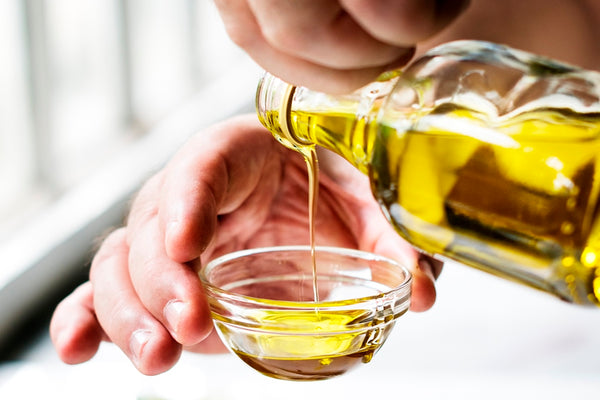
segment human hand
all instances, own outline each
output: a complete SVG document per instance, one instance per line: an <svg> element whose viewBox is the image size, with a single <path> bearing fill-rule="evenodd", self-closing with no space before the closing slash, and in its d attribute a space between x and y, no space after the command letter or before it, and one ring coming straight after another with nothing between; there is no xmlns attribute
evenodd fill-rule
<svg viewBox="0 0 600 400"><path fill-rule="evenodd" d="M451 23L469 5L469 0L297 0L291 1L269 0L215 0L230 38L250 55L260 66L287 82L317 90L333 93L349 92L373 80L384 71L401 67L413 57L415 44L429 38Z"/></svg>
<svg viewBox="0 0 600 400"><path fill-rule="evenodd" d="M59 304L53 316L50 328L51 338L61 359L68 363L80 363L94 356L102 339L114 342L143 374L158 374L176 364L182 349L204 352L221 351L225 349L213 332L209 309L196 270L202 264L219 255L244 248L274 245L306 244L308 240L307 172L302 157L278 144L253 116L243 116L214 126L195 136L175 155L167 166L152 177L142 188L132 205L126 226L111 233L103 242L92 262L90 279ZM403 261L413 269L412 310L419 311L429 309L435 300L434 278L442 265L424 260L392 230L370 194L367 177L339 163L340 159L323 156L316 226L316 244L349 247L374 252Z"/></svg>

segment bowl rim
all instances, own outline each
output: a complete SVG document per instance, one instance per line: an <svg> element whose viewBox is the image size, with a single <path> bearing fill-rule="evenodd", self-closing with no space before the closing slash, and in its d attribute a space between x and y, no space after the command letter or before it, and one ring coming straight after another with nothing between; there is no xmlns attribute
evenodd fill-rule
<svg viewBox="0 0 600 400"><path fill-rule="evenodd" d="M307 301L273 300L233 293L222 289L209 282L207 275L217 264L257 254L287 251L300 252L311 252L311 245L282 245L277 246L258 247L234 251L214 258L200 268L198 274L206 291L217 298L223 298L230 302L248 304L269 309L322 310L330 308L336 308L351 307L357 304L372 301L376 301L396 295L402 298L405 304L402 308L408 308L410 304L412 274L404 264L394 259L371 252L350 248L331 246L315 246L315 252L320 252L350 256L370 261L383 262L398 266L406 278L399 284L388 290L372 295L343 300Z"/></svg>

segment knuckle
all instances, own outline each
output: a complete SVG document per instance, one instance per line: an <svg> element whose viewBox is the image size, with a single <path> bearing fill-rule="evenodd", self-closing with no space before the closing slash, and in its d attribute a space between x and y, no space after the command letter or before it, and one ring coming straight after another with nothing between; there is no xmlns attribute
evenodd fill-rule
<svg viewBox="0 0 600 400"><path fill-rule="evenodd" d="M155 215L156 215L158 207L157 201L164 185L164 170L154 175L149 179L147 181L136 195L132 204L131 209L127 218L128 222L133 221L133 222L142 221Z"/></svg>
<svg viewBox="0 0 600 400"><path fill-rule="evenodd" d="M281 24L273 24L262 28L263 38L273 47L288 53L296 54L311 50L312 46L310 44L314 45L312 30L301 25L293 26L288 26Z"/></svg>
<svg viewBox="0 0 600 400"><path fill-rule="evenodd" d="M243 29L243 27L236 25L226 25L225 27L228 35L231 41L235 44L243 49L251 48L256 39L255 35L253 35L250 31Z"/></svg>
<svg viewBox="0 0 600 400"><path fill-rule="evenodd" d="M94 278L98 272L98 270L102 270L104 265L114 257L126 257L127 252L126 235L126 231L124 227L121 227L109 233L100 243L98 250L92 260L90 271L90 280L94 280Z"/></svg>

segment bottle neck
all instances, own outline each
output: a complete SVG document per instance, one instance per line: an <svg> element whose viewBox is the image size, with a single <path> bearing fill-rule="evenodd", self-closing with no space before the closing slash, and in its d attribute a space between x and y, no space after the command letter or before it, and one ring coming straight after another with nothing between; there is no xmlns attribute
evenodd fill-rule
<svg viewBox="0 0 600 400"><path fill-rule="evenodd" d="M256 101L258 115L262 124L285 146L305 154L309 148L318 145L333 151L344 158L363 173L369 173L372 146L375 136L375 119L383 98L387 95L393 85L392 81L376 82L356 92L341 96L333 96L290 85L266 73L259 85Z"/></svg>
<svg viewBox="0 0 600 400"><path fill-rule="evenodd" d="M292 124L292 107L294 95L297 89L295 85L288 84L284 90L281 103L278 110L277 119L279 130L277 133L281 141L285 142L287 146L304 153L311 150L308 149L318 143L310 138L309 135L298 135L296 134Z"/></svg>

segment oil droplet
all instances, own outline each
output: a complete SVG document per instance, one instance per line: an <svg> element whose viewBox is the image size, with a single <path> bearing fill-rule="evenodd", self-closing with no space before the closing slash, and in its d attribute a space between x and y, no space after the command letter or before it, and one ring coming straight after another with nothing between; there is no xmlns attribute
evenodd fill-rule
<svg viewBox="0 0 600 400"><path fill-rule="evenodd" d="M561 233L564 235L571 235L574 231L574 225L571 223L567 221L561 224Z"/></svg>
<svg viewBox="0 0 600 400"><path fill-rule="evenodd" d="M575 258L572 256L567 256L562 259L562 265L567 268L572 267L575 263Z"/></svg>

